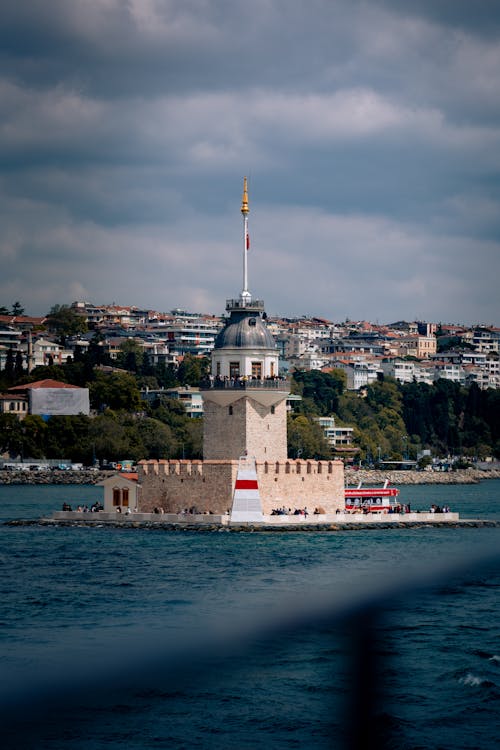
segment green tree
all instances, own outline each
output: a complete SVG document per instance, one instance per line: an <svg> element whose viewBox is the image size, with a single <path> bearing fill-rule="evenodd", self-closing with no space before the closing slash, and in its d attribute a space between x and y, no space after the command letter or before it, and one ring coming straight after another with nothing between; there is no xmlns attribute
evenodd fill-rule
<svg viewBox="0 0 500 750"><path fill-rule="evenodd" d="M91 443L94 447L96 455L102 460L113 461L117 461L127 458L133 458L130 454L130 444L129 435L126 428L116 417L117 416L109 411L104 414L96 417L90 423L89 435Z"/></svg>
<svg viewBox="0 0 500 750"><path fill-rule="evenodd" d="M137 421L137 429L144 448L144 458L157 459L164 459L173 457L177 450L177 441L171 428L159 420L148 417Z"/></svg>
<svg viewBox="0 0 500 750"><path fill-rule="evenodd" d="M206 357L198 357L188 353L184 357L177 370L177 380L182 385L198 386L207 378L210 371L210 360Z"/></svg>
<svg viewBox="0 0 500 750"><path fill-rule="evenodd" d="M141 370L144 356L144 351L142 346L136 341L132 339L126 339L120 345L120 352L117 359L117 365L131 372L137 373Z"/></svg>
<svg viewBox="0 0 500 750"><path fill-rule="evenodd" d="M17 301L13 303L11 314L14 316L20 316L24 315L25 310L24 308L19 301Z"/></svg>
<svg viewBox="0 0 500 750"><path fill-rule="evenodd" d="M288 455L292 458L327 458L331 457L331 452L327 443L324 437L323 431L319 425L313 420L308 418L304 415L299 414L295 417L288 416L287 422Z"/></svg>
<svg viewBox="0 0 500 750"><path fill-rule="evenodd" d="M18 350L16 353L14 363L14 370L13 374L15 383L22 379L24 374L23 357L22 352Z"/></svg>
<svg viewBox="0 0 500 750"><path fill-rule="evenodd" d="M47 426L41 416L37 415L27 415L21 422L22 443L20 452L22 457L45 458L44 442Z"/></svg>
<svg viewBox="0 0 500 750"><path fill-rule="evenodd" d="M46 424L46 429L44 437L45 454L46 458L68 458L73 461L88 464L92 463L92 445L89 434L90 430L91 418L84 415L57 415L50 418Z"/></svg>
<svg viewBox="0 0 500 750"><path fill-rule="evenodd" d="M89 390L89 394L92 407L100 411L109 408L113 410L123 410L131 412L135 412L143 408L138 388L134 376L128 373L105 373L100 371L96 371L94 380L88 384Z"/></svg>
<svg viewBox="0 0 500 750"><path fill-rule="evenodd" d="M0 454L7 453L12 457L14 457L21 453L22 447L22 436L21 423L16 415L8 413L0 413Z"/></svg>
<svg viewBox="0 0 500 750"><path fill-rule="evenodd" d="M67 305L57 305L52 307L47 317L47 325L51 331L55 332L59 336L60 342L64 345L67 337L85 333L88 329L85 319L72 308Z"/></svg>
<svg viewBox="0 0 500 750"><path fill-rule="evenodd" d="M15 361L14 352L12 346L10 346L7 352L5 363L4 376L8 384L10 385L14 382L15 376Z"/></svg>
<svg viewBox="0 0 500 750"><path fill-rule="evenodd" d="M302 411L309 411L308 406L313 404L316 413L322 416L327 416L338 411L338 407L339 399L344 390L346 378L344 372L339 370L334 370L330 373L328 373L317 370L303 371L295 371L293 375L292 391L301 394L303 399L303 404Z"/></svg>

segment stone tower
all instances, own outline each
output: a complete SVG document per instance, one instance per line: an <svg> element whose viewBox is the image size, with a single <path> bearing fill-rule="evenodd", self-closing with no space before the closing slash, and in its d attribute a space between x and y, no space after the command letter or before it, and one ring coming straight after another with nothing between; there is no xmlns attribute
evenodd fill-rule
<svg viewBox="0 0 500 750"><path fill-rule="evenodd" d="M264 303L260 300L253 300L248 288L247 255L249 250L247 181L245 177L241 211L243 218L243 288L238 299L227 300L226 310L229 314L224 327L216 339L212 357L212 371L210 387L203 389L204 413L203 460L236 460L243 455L254 456L258 462L286 461L287 455L286 416L286 399L289 393L287 380L279 377L277 347L265 323Z"/></svg>
<svg viewBox="0 0 500 750"><path fill-rule="evenodd" d="M340 461L291 460L287 458L287 415L286 402L290 391L287 380L279 376L277 347L265 323L264 302L253 298L248 289L247 263L249 247L247 182L245 177L241 212L243 219L243 288L238 298L227 301L226 310L229 314L214 346L210 381L202 389L204 407L203 460L179 460L141 461L138 468L141 490L140 509L149 512L158 506L168 513L178 514L185 508L196 509L196 513L236 517L238 521L261 522L276 508L322 508L318 513L333 513L344 508L344 488L343 465ZM259 506L257 510L248 508L252 501ZM249 498L252 493L259 499Z"/></svg>

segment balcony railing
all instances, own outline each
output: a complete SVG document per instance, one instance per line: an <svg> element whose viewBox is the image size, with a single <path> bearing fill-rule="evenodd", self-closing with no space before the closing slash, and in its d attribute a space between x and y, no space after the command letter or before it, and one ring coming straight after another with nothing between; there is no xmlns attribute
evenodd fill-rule
<svg viewBox="0 0 500 750"><path fill-rule="evenodd" d="M256 299L250 300L249 301L240 299L227 299L226 302L226 310L234 309L251 310L261 311L264 310L264 301Z"/></svg>
<svg viewBox="0 0 500 750"><path fill-rule="evenodd" d="M276 377L278 378L267 378L263 379L253 378L214 378L203 382L200 387L200 390L239 390L262 389L290 391L290 379Z"/></svg>

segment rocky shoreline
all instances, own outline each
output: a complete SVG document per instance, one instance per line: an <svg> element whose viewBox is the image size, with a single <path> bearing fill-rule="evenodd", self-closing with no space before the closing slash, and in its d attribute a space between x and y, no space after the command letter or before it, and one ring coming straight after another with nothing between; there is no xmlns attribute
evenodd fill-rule
<svg viewBox="0 0 500 750"><path fill-rule="evenodd" d="M381 485L387 480L392 486L409 485L454 484L475 484L487 479L500 479L500 469L485 470L470 468L465 470L445 472L407 471L353 470L346 467L345 474L345 480L346 486L356 486L361 481L365 487ZM39 471L11 471L1 470L0 475L0 485L9 485L14 484L31 485L96 484L117 472L109 471L81 470L77 471L61 470Z"/></svg>
<svg viewBox="0 0 500 750"><path fill-rule="evenodd" d="M393 486L408 485L457 484L475 484L487 479L500 479L500 469L485 470L470 468L469 469L446 472L396 470L398 471L360 470L345 469L345 486L357 486L360 481L366 486L380 485L387 481Z"/></svg>
<svg viewBox="0 0 500 750"><path fill-rule="evenodd" d="M104 527L125 530L149 529L159 531L209 533L219 532L228 533L270 533L275 534L297 532L330 532L389 529L442 528L500 528L500 521L481 519L463 519L447 522L415 521L351 522L334 523L330 522L303 524L270 525L239 524L235 523L230 525L213 523L207 524L183 523L166 523L161 521L107 520L102 521L97 517L78 520L44 519L17 519L4 522L5 526L71 527L76 528L89 527L100 528Z"/></svg>
<svg viewBox="0 0 500 750"><path fill-rule="evenodd" d="M90 484L94 485L117 472L111 471L79 470L78 471L64 470L32 471L16 470L12 471L6 470L0 471L0 485L65 485Z"/></svg>

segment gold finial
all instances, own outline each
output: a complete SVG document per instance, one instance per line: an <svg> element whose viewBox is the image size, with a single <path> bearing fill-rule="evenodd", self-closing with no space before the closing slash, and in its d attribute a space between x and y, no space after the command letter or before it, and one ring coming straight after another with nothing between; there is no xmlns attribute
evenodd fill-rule
<svg viewBox="0 0 500 750"><path fill-rule="evenodd" d="M248 201L247 178L245 175L244 179L243 194L241 208L241 212L244 216L245 215L249 213Z"/></svg>

